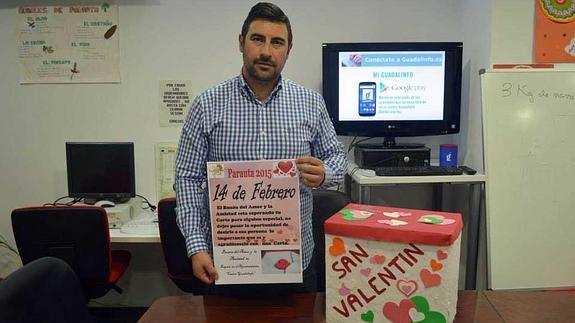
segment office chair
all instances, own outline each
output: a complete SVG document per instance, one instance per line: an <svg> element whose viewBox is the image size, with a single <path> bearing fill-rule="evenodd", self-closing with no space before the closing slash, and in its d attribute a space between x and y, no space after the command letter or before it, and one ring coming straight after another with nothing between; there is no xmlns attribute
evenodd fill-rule
<svg viewBox="0 0 575 323"><path fill-rule="evenodd" d="M104 208L89 206L44 206L14 209L11 215L13 232L21 259L24 265L36 259L46 256L51 256L64 260L73 270L82 284L86 299L97 298L103 296L112 288L121 294L121 290L116 284L128 267L131 256L128 251L120 250L111 250L107 216Z"/></svg>
<svg viewBox="0 0 575 323"><path fill-rule="evenodd" d="M187 252L185 240L176 222L176 211L175 213L176 202L176 198L166 198L159 201L158 206L158 220L161 242L170 280L176 284L182 291L196 295L205 295L207 291L206 286L193 275L192 264Z"/></svg>
<svg viewBox="0 0 575 323"><path fill-rule="evenodd" d="M345 193L337 191L317 189L312 191L313 199L313 210L312 214L313 226L313 234L315 247L314 250L314 257L316 265L317 289L318 292L325 292L325 254L324 221L347 205L351 200Z"/></svg>

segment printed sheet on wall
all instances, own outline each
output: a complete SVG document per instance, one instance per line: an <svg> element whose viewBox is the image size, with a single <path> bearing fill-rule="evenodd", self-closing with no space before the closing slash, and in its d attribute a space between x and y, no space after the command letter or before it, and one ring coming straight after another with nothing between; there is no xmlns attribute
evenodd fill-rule
<svg viewBox="0 0 575 323"><path fill-rule="evenodd" d="M23 7L18 8L16 23L17 38L20 72L20 83L120 83L119 53L118 6L106 3L96 5L58 6L45 6Z"/></svg>

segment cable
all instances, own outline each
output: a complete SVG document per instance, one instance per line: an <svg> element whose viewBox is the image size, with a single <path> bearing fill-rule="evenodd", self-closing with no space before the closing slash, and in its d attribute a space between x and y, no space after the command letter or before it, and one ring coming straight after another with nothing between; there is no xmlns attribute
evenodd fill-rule
<svg viewBox="0 0 575 323"><path fill-rule="evenodd" d="M356 142L357 136L355 136L352 141L348 147L348 149L347 153L349 153L351 150L352 149L359 144L368 140L375 138L376 137L369 137L361 139Z"/></svg>
<svg viewBox="0 0 575 323"><path fill-rule="evenodd" d="M64 203L58 203L58 201L59 201L66 198L71 198L68 196L64 196L57 199L54 202L50 203L46 203L42 205L45 206L71 206L81 201L83 199L79 198L73 198L72 201L71 201Z"/></svg>
<svg viewBox="0 0 575 323"><path fill-rule="evenodd" d="M0 246L2 246L6 248L15 254L19 256L19 255L18 251L8 244L6 238L5 240L4 236L0 235Z"/></svg>
<svg viewBox="0 0 575 323"><path fill-rule="evenodd" d="M148 199L141 195L137 194L136 195L136 196L141 198L147 205L147 207L143 207L142 209L147 209L149 208L153 213L157 208L156 206L151 204L148 200Z"/></svg>
<svg viewBox="0 0 575 323"><path fill-rule="evenodd" d="M349 153L354 146L354 144L355 140L359 137L355 136L354 136L351 142L348 147L347 153Z"/></svg>

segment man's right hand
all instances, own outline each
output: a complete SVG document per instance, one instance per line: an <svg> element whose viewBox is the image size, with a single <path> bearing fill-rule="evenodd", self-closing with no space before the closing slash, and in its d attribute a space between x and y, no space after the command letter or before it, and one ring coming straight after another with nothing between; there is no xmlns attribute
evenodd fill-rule
<svg viewBox="0 0 575 323"><path fill-rule="evenodd" d="M192 266L194 276L204 283L209 284L213 283L214 281L218 279L218 274L215 268L212 260L209 254L205 252L199 252L191 256Z"/></svg>

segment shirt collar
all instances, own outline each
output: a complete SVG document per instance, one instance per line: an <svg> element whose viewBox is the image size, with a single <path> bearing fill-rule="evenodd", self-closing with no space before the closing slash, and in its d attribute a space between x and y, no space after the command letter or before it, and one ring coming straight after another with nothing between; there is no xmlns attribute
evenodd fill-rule
<svg viewBox="0 0 575 323"><path fill-rule="evenodd" d="M238 85L243 94L256 100L258 100L241 73L240 74L237 78L238 80ZM280 75L279 79L276 85L272 91L269 98L268 102L272 100L277 95L280 90L282 90L286 82L281 75Z"/></svg>

